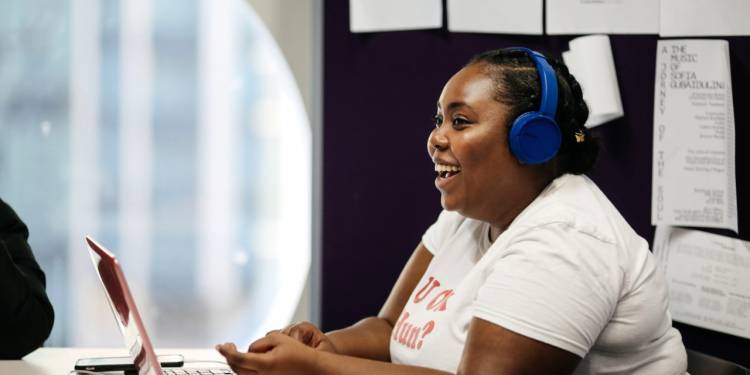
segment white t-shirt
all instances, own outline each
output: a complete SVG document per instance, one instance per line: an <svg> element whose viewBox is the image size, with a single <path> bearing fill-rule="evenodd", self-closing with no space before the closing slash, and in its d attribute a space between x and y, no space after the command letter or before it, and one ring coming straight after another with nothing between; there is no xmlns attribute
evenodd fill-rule
<svg viewBox="0 0 750 375"><path fill-rule="evenodd" d="M423 243L434 256L421 281L413 292L393 330L390 345L392 362L433 368L455 373L459 365L471 320L475 317L488 321L520 334L576 354L583 358L574 374L626 373L631 374L683 374L686 370L686 353L679 332L672 327L665 281L644 239L637 235L597 186L585 176L565 175L553 181L513 222L492 244L489 240L489 224L444 211L423 236Z"/></svg>

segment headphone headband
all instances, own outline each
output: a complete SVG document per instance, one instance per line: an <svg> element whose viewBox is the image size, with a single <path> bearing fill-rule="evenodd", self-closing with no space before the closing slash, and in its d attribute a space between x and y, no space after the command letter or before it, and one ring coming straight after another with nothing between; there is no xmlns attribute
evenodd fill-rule
<svg viewBox="0 0 750 375"><path fill-rule="evenodd" d="M531 58L534 63L540 79L541 95L540 107L538 112L553 119L555 118L556 110L558 99L558 89L556 75L554 70L544 56L540 53L525 47L511 47L509 50L525 52Z"/></svg>

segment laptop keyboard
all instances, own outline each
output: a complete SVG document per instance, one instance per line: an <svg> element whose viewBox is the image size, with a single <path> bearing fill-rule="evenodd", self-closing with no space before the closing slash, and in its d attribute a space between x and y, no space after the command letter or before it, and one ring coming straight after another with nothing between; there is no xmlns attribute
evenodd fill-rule
<svg viewBox="0 0 750 375"><path fill-rule="evenodd" d="M232 375L234 374L230 369L214 368L207 369L191 368L163 368L162 373L165 375L226 375L224 374Z"/></svg>

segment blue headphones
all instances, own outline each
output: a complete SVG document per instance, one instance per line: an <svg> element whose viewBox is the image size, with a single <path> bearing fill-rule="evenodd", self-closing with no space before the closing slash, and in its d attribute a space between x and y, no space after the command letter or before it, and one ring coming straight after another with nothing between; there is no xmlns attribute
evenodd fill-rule
<svg viewBox="0 0 750 375"><path fill-rule="evenodd" d="M509 50L526 52L533 61L540 78L541 90L541 104L539 110L523 113L514 120L509 133L509 142L512 153L523 164L541 164L553 158L560 149L561 141L561 131L555 120L558 97L558 87L555 72L544 56L538 52L522 47L514 47Z"/></svg>

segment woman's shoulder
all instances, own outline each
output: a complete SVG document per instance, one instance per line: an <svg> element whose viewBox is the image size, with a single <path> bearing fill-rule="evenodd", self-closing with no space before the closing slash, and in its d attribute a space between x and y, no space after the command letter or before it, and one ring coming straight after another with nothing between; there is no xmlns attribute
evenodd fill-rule
<svg viewBox="0 0 750 375"><path fill-rule="evenodd" d="M571 231L593 237L603 242L613 244L619 242L623 236L631 236L635 233L616 208L594 182L585 175L576 175L566 174L555 179L537 198L532 204L517 217L513 224L519 230L555 225L569 228Z"/></svg>

